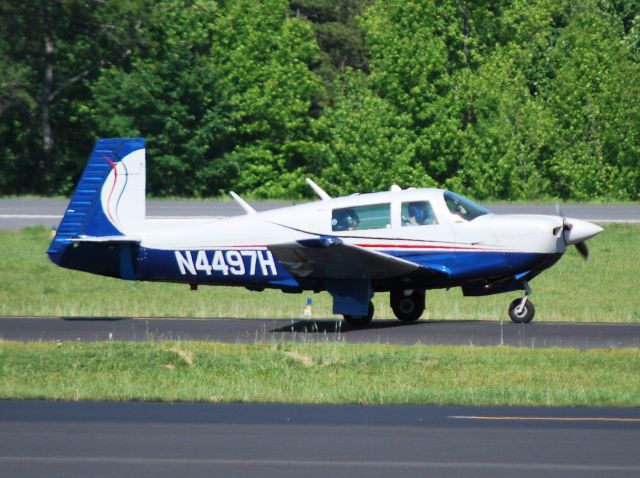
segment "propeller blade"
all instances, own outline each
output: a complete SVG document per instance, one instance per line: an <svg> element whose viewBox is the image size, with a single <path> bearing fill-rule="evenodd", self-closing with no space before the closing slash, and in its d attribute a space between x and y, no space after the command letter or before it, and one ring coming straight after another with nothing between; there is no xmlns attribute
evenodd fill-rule
<svg viewBox="0 0 640 478"><path fill-rule="evenodd" d="M569 223L559 202L556 202L555 206L556 210L556 215L562 217L562 235L564 242L568 245L567 237L565 233L571 230L573 226Z"/></svg>
<svg viewBox="0 0 640 478"><path fill-rule="evenodd" d="M578 251L585 261L588 260L589 256L589 252L587 246L585 242L579 242L575 244L575 245Z"/></svg>

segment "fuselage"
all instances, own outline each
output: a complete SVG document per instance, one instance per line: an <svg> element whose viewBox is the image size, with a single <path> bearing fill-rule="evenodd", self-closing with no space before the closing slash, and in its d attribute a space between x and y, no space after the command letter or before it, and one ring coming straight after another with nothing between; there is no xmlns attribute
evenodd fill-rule
<svg viewBox="0 0 640 478"><path fill-rule="evenodd" d="M337 237L346 243L410 261L428 269L446 271L446 276L436 278L418 271L408 277L374 280L374 290L389 290L397 286L397 281L402 279L407 287L434 288L481 285L527 273L531 278L556 262L565 251L567 245L558 231L563 219L557 216L511 215L495 215L480 209L476 218L457 211L445 200L446 191L439 189L410 189L351 196L314 202L258 213L223 219L146 220L137 234L141 237L132 279L209 284L246 286L250 288L323 289L321 281L292 277L268 248L270 245L320 237ZM411 224L407 216L407 204L427 203L431 210L430 220L423 224ZM359 215L359 224L352 227L339 227L336 220L337 212L351 210Z"/></svg>

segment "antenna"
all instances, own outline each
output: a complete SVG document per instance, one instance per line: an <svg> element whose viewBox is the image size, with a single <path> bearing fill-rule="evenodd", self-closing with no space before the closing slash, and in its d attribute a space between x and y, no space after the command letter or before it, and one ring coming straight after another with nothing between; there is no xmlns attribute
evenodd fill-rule
<svg viewBox="0 0 640 478"><path fill-rule="evenodd" d="M229 193L236 202L244 209L247 214L256 214L256 210L237 194L235 192L231 191Z"/></svg>
<svg viewBox="0 0 640 478"><path fill-rule="evenodd" d="M331 196L330 196L321 188L313 181L309 178L305 178L306 183L308 184L321 199L322 200L327 200L331 199Z"/></svg>

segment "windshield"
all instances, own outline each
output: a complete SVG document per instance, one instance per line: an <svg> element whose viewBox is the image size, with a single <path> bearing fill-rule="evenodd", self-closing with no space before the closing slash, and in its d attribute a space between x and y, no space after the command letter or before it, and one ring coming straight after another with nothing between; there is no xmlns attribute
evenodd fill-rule
<svg viewBox="0 0 640 478"><path fill-rule="evenodd" d="M471 221L476 218L483 215L490 214L490 211L468 199L464 197L446 190L444 193L444 198L447 206L450 212L468 221Z"/></svg>

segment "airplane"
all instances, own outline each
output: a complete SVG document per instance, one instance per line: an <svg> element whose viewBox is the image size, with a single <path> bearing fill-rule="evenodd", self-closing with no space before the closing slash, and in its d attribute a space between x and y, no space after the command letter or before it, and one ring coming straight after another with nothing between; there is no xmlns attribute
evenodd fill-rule
<svg viewBox="0 0 640 478"><path fill-rule="evenodd" d="M240 286L255 291L274 289L292 293L326 291L333 297L333 313L341 315L351 327L366 327L374 317L372 298L375 292L390 292L390 305L398 320L409 323L418 320L425 310L425 290L461 287L464 296L479 296L524 290L523 297L515 299L508 307L508 315L515 323L529 323L535 314L529 282L560 259L570 245L575 245L585 260L588 256L586 241L602 231L601 226L559 215L495 214L461 195L440 188L401 188L395 185L388 191L333 198L310 179L306 180L321 200L260 212L233 192L229 193L245 211L244 215L220 219L146 219L145 198L145 138L98 139L47 252L51 261L62 267L128 280L185 283L195 290L200 285Z"/></svg>

